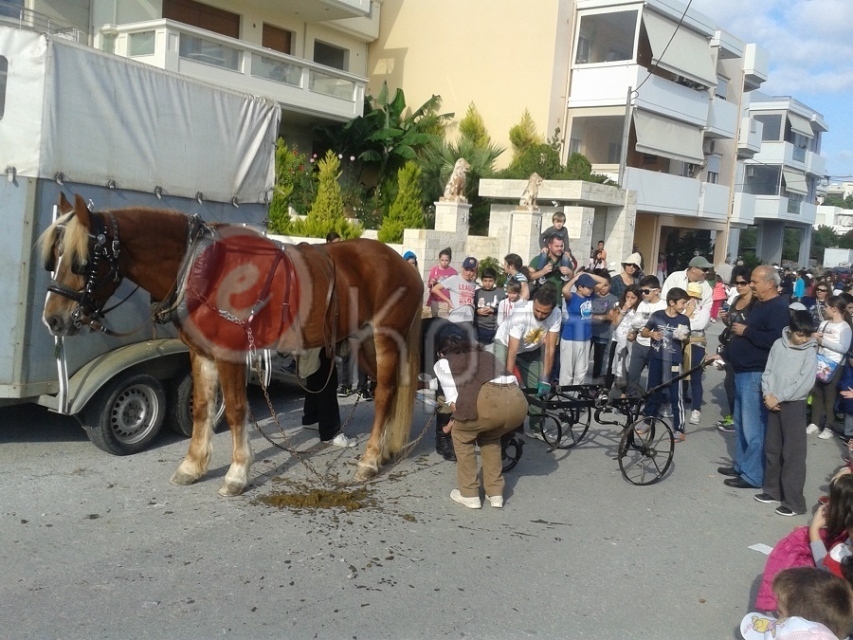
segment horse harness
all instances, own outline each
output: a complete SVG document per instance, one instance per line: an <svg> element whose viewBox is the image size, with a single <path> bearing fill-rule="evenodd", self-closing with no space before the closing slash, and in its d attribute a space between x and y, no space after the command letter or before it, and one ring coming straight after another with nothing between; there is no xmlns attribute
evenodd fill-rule
<svg viewBox="0 0 853 640"><path fill-rule="evenodd" d="M91 258L82 265L75 260L71 268L73 274L86 277L82 290L71 289L52 278L47 288L48 292L68 298L78 303L71 316L72 323L77 328L87 325L109 335L125 335L114 333L99 322L104 316L128 300L138 287L115 305L105 309L107 300L99 304L92 295L99 287L108 282L119 283L123 278L119 263L121 248L118 222L111 212L106 212L110 229L101 216L91 213L90 220L95 229L89 229L88 254ZM56 267L56 257L52 254L44 266L47 271L54 272ZM65 229L64 224L59 224L55 243L60 241ZM99 275L102 263L107 265L107 271L103 275Z"/></svg>

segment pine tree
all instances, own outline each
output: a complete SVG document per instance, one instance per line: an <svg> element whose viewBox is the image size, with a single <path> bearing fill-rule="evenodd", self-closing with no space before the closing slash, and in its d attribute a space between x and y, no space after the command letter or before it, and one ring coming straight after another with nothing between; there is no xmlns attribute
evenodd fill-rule
<svg viewBox="0 0 853 640"><path fill-rule="evenodd" d="M488 147L491 141L487 131L483 119L473 102L469 104L465 117L459 122L459 133L462 138L470 140L475 147Z"/></svg>
<svg viewBox="0 0 853 640"><path fill-rule="evenodd" d="M331 231L337 231L343 239L358 237L363 233L360 225L349 223L345 217L345 211L341 188L338 179L341 175L339 158L329 149L323 159L318 162L318 182L317 195L305 220L292 222L288 229L289 234L310 237L323 237Z"/></svg>
<svg viewBox="0 0 853 640"><path fill-rule="evenodd" d="M425 222L421 206L420 169L414 161L409 161L397 173L398 184L397 195L384 219L378 233L378 238L381 242L394 243L402 241L404 229L409 228L424 228Z"/></svg>

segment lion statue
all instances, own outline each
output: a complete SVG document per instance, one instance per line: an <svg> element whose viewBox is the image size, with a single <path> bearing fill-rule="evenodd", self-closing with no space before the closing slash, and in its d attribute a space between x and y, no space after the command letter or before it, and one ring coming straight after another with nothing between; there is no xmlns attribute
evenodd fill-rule
<svg viewBox="0 0 853 640"><path fill-rule="evenodd" d="M534 209L537 205L537 200L539 188L543 181L543 179L535 172L530 176L526 187L519 202L519 206Z"/></svg>
<svg viewBox="0 0 853 640"><path fill-rule="evenodd" d="M444 190L444 196L440 199L463 202L468 202L463 194L466 180L466 176L470 166L468 162L463 158L459 158L456 162L453 170Z"/></svg>

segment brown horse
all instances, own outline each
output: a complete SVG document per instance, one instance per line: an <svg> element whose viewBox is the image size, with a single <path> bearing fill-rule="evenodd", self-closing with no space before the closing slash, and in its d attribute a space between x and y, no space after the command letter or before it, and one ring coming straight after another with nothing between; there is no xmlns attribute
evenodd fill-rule
<svg viewBox="0 0 853 640"><path fill-rule="evenodd" d="M229 280L233 288L225 298L210 289L197 291L199 279L214 288L221 285L202 256L193 284L185 292L185 310L176 320L180 335L189 348L193 381L193 433L188 453L170 480L176 485L192 484L207 472L212 450L213 420L217 378L220 384L233 443L232 462L219 493L224 496L237 496L246 489L253 456L248 437L245 354L255 347L297 352L317 347L334 348L334 344L356 334L362 338L359 363L376 380L374 421L366 449L359 462L355 479L367 480L408 442L419 361L418 347L423 286L418 273L386 245L367 239L319 245L277 245L255 233L248 245L263 245L255 254L274 256L266 273L254 263L238 267ZM105 305L124 277L148 291L155 301L173 299L188 250L205 225L179 212L142 207L91 213L78 195L73 206L62 195L60 202L61 217L41 235L40 246L46 268L55 272L46 297L43 319L53 336L75 335L82 326L100 327ZM244 285L249 271L261 284L262 299L255 300ZM212 225L215 236L228 235L229 225ZM226 248L230 251L247 239L244 231ZM279 331L270 345L270 325ZM207 246L217 256L218 242ZM243 336L243 343L234 340L235 331Z"/></svg>

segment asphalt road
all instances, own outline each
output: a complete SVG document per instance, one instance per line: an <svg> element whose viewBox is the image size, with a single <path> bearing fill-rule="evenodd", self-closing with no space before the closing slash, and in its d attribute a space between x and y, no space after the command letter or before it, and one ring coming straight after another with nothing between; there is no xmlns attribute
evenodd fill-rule
<svg viewBox="0 0 853 640"><path fill-rule="evenodd" d="M656 486L636 487L625 482L614 459L617 429L593 425L587 440L574 450L549 453L543 442L528 442L518 467L507 475L506 508L469 510L449 500L456 469L433 453L433 435L428 433L410 457L368 486L375 505L348 512L341 509L276 509L258 501L276 492L295 490L294 482L317 483L302 462L253 433L253 485L243 497L226 499L216 495L230 459L229 434L217 434L211 473L191 487L174 487L167 481L185 453L188 441L165 433L150 450L132 457L112 457L91 445L75 422L32 406L0 409L0 479L3 483L0 534L4 554L0 600L1 638L78 638L287 638L354 639L461 638L730 639L752 603L766 556L748 547L759 542L770 545L809 517L782 518L752 499L755 491L726 488L715 468L729 461L730 440L712 426L720 416L721 373L708 370L702 424L688 427L687 442L677 445L672 472ZM372 405L359 402L346 425L347 434L358 437L359 449L319 449L316 433L300 428L300 400L292 389L272 388L278 416L286 431L317 471L351 478L372 417ZM842 443L809 438L807 496L814 503L841 460ZM282 438L256 388L249 397L264 429L277 441ZM412 433L420 433L428 417L421 411L415 416ZM352 399L341 410L347 419Z"/></svg>

